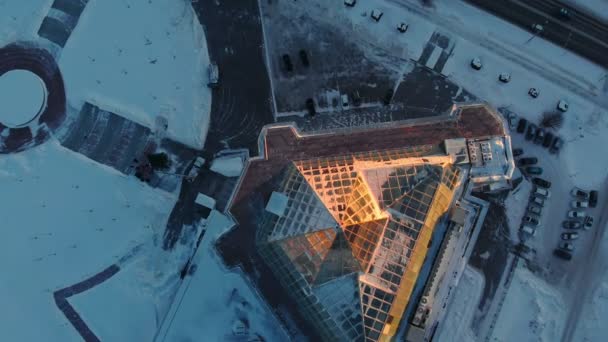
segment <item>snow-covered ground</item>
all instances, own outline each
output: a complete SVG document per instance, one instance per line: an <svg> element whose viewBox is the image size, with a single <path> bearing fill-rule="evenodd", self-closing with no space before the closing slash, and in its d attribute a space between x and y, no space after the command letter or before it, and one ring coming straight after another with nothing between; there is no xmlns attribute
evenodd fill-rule
<svg viewBox="0 0 608 342"><path fill-rule="evenodd" d="M162 232L175 198L165 192L151 188L132 177L128 177L108 167L100 165L64 148L53 140L45 144L18 154L0 156L0 215L2 219L3 237L0 241L0 267L3 275L0 279L0 290L3 300L0 309L0 330L4 339L14 341L74 341L80 338L53 302L53 292L81 281L113 264L139 244L149 243L155 235ZM123 315L124 324L136 317Z"/></svg>
<svg viewBox="0 0 608 342"><path fill-rule="evenodd" d="M484 281L483 275L478 271L467 265L454 292L453 293L446 313L444 322L440 322L437 334L437 341L458 341L467 342L477 340L471 328L471 323L476 309L483 291Z"/></svg>
<svg viewBox="0 0 608 342"><path fill-rule="evenodd" d="M566 314L564 303L556 290L533 274L520 263L516 270L508 293L505 299L490 341L497 342L517 341L521 342L554 341L560 340L562 328L565 322Z"/></svg>
<svg viewBox="0 0 608 342"><path fill-rule="evenodd" d="M166 117L168 121L168 136L193 147L202 148L208 130L211 101L211 92L207 86L209 58L204 33L188 0L127 1L115 0L91 0L86 7L77 26L63 50L59 63L64 78L69 104L78 109L86 100L153 129L158 115Z"/></svg>
<svg viewBox="0 0 608 342"><path fill-rule="evenodd" d="M0 121L6 125L11 126L18 126L26 123L36 116L40 112L45 100L45 89L42 80L35 74L31 72L23 70L12 70L0 76L0 103L1 108Z"/></svg>
<svg viewBox="0 0 608 342"><path fill-rule="evenodd" d="M206 341L288 341L289 339L272 313L265 303L253 289L248 281L239 273L229 272L221 262L212 245L218 237L232 226L233 222L219 212L214 210L209 217L207 224L207 230L194 258L192 263L196 265L196 272L191 276L187 276L182 285L155 341L192 341L200 339L202 335Z"/></svg>
<svg viewBox="0 0 608 342"><path fill-rule="evenodd" d="M30 41L37 38L37 31L44 17L52 5L53 0L0 0L0 46L16 41Z"/></svg>
<svg viewBox="0 0 608 342"><path fill-rule="evenodd" d="M608 21L608 0L565 0L575 6L588 11L595 16L597 16L607 21Z"/></svg>

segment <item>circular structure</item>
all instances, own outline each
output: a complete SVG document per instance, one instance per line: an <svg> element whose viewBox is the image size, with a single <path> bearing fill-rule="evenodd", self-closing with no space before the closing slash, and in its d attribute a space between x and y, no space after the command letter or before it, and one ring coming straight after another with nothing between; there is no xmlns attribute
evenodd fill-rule
<svg viewBox="0 0 608 342"><path fill-rule="evenodd" d="M0 48L0 78L3 83L8 80L7 85L2 84L0 98L0 154L19 152L43 143L51 137L53 132L59 128L65 120L66 112L66 100L64 83L59 69L54 57L45 49L38 47L34 43L20 42L11 44ZM14 110L6 112L10 105ZM38 86L42 87L42 96L40 92ZM7 75L8 79L2 79Z"/></svg>
<svg viewBox="0 0 608 342"><path fill-rule="evenodd" d="M45 108L46 104L46 90L43 82L37 75L29 71L19 69L7 72L0 77L0 121L10 128L14 128L26 125L38 117Z"/></svg>

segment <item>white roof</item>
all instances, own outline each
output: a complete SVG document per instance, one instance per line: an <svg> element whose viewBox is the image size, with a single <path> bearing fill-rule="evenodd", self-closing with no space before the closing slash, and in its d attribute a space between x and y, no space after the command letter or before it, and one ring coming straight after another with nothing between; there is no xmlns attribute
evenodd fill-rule
<svg viewBox="0 0 608 342"><path fill-rule="evenodd" d="M266 211L274 214L280 217L284 215L288 204L288 198L285 194L273 191L269 200L266 206Z"/></svg>
<svg viewBox="0 0 608 342"><path fill-rule="evenodd" d="M208 208L213 209L215 208L216 200L204 194L200 193L199 193L196 198L195 203Z"/></svg>

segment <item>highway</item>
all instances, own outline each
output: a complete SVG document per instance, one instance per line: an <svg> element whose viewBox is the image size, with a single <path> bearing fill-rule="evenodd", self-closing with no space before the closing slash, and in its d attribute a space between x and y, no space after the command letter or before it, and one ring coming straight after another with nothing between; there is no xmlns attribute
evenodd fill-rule
<svg viewBox="0 0 608 342"><path fill-rule="evenodd" d="M538 37L545 39L565 48L603 67L608 68L608 24L603 22L588 14L578 10L557 0L535 0L531 1L511 0L465 0L469 3L530 31L531 39ZM568 20L562 18L558 15L560 8L567 8L570 14ZM543 32L535 33L531 27L537 23L543 26Z"/></svg>

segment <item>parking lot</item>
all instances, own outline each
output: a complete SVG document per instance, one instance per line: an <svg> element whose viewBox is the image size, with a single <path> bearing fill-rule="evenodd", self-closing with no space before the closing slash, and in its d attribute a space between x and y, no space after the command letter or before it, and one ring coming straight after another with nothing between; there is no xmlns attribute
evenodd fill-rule
<svg viewBox="0 0 608 342"><path fill-rule="evenodd" d="M305 103L308 98L313 98L318 112L342 110L341 95L347 94L349 104L345 110L355 107L355 97L360 98L361 106L378 105L389 89L394 89L397 82L401 77L404 68L411 68L409 60L397 57L370 48L363 50L361 46L328 25L321 24L314 18L292 11L294 4L261 1L269 67L272 79L276 104L278 113L293 112L301 112L305 110ZM300 55L301 50L305 51L307 64ZM289 56L289 62L285 61L285 55ZM292 64L289 72L287 64Z"/></svg>
<svg viewBox="0 0 608 342"><path fill-rule="evenodd" d="M601 193L599 201L596 208L585 208L573 209L571 202L577 199L571 195L571 190L576 186L590 191L574 181L576 174L566 174L564 163L559 154L550 154L547 148L530 140L525 140L525 134L512 132L512 148L522 148L524 152L519 158L537 157L538 161L534 166L543 168L542 175L534 176L527 176L528 180L536 176L551 182L549 198L545 198L535 235L531 236L521 231L520 226L511 228L520 230L519 235L526 244L535 250L532 267L551 283L556 284L563 284L568 283L573 279L575 271L587 257L592 245L602 228L599 223L601 210L605 202ZM568 220L568 212L571 210L585 211L586 215L594 217L595 222L589 230L582 229L564 229L562 225L563 221ZM567 232L577 232L579 235L578 239L570 241L573 245L572 260L568 261L560 259L553 255L553 251L564 241L560 235ZM529 207L529 201L518 204L524 207ZM536 192L533 184L531 192Z"/></svg>

